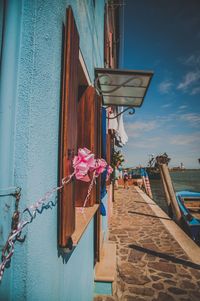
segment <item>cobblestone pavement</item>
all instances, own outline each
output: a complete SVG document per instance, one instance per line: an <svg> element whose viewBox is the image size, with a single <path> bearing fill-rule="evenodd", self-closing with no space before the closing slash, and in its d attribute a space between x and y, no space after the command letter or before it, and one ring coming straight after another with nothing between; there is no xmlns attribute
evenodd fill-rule
<svg viewBox="0 0 200 301"><path fill-rule="evenodd" d="M200 268L192 263L186 254L157 217L156 218L154 213L136 190L132 187L128 190L120 189L115 192L115 197L114 210L109 231L110 232L109 239L117 244L117 279L116 279L114 296L97 296L94 301L114 301L112 300L134 301L200 301Z"/></svg>

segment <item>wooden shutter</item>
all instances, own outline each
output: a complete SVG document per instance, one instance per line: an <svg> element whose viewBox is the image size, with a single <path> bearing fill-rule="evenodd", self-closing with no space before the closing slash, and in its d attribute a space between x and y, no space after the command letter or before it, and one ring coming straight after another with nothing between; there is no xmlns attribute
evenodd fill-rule
<svg viewBox="0 0 200 301"><path fill-rule="evenodd" d="M111 31L109 34L109 48L110 46L109 51L110 51L109 56L109 64L111 68L114 68L114 64L113 51L113 34Z"/></svg>
<svg viewBox="0 0 200 301"><path fill-rule="evenodd" d="M105 67L110 67L110 44L109 37L108 26L109 28L108 23L108 12L107 5L105 5L104 20L104 61Z"/></svg>
<svg viewBox="0 0 200 301"><path fill-rule="evenodd" d="M100 107L98 103L98 97L96 91L94 87L90 86L85 91L82 95L79 101L78 108L78 147L82 148L85 147L92 151L95 155L95 157L99 157L100 153L99 149L100 149L99 142L98 123L99 118L98 117L98 111ZM89 183L80 181L77 180L76 187L76 206L83 206L84 201L88 191ZM97 202L97 190L96 185L92 191L89 199L86 206L91 206Z"/></svg>
<svg viewBox="0 0 200 301"><path fill-rule="evenodd" d="M111 164L111 147L112 149L111 144L111 138L112 140L111 136L112 138L111 130L108 130L108 131L106 139L106 145L107 143L106 148L106 160L108 164Z"/></svg>
<svg viewBox="0 0 200 301"><path fill-rule="evenodd" d="M98 158L102 158L102 96L97 96L96 94L96 107L97 113L96 111L97 116L96 123L97 123L96 128L97 142L96 153L96 157ZM99 176L97 180L97 184L96 189L97 189L96 194L97 203L100 203L101 184L101 176Z"/></svg>
<svg viewBox="0 0 200 301"><path fill-rule="evenodd" d="M101 227L101 223L100 210L98 210L95 216L94 221L94 264L98 261L100 261L100 251ZM97 96L97 151L97 157L100 158L102 157L102 98L101 96ZM97 180L96 193L96 203L100 204L101 192L101 176L99 176Z"/></svg>
<svg viewBox="0 0 200 301"><path fill-rule="evenodd" d="M109 165L111 165L112 151L112 143L113 145L112 138L112 132L109 128L107 135L106 136L106 160ZM109 180L105 183L108 185L112 184L111 183L110 177Z"/></svg>
<svg viewBox="0 0 200 301"><path fill-rule="evenodd" d="M78 97L78 72L79 50L79 36L71 7L68 7L66 14L66 23L64 39L64 57L63 76L62 95L61 112L60 135L60 183L63 178L73 173L72 162L73 157L77 150L77 119ZM74 180L66 185L64 187L60 194L59 201L59 245L62 247L66 247L75 228L75 197Z"/></svg>

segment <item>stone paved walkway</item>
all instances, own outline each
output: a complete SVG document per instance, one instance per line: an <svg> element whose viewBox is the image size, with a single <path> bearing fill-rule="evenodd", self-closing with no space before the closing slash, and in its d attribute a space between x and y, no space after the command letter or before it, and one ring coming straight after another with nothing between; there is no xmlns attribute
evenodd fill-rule
<svg viewBox="0 0 200 301"><path fill-rule="evenodd" d="M98 301L112 301L112 300L135 301L200 301L200 268L196 267L191 267L192 263L179 245L157 217L152 217L156 215L135 189L132 187L128 190L120 189L115 192L115 197L114 210L110 228L110 233L109 240L117 243L117 279L116 279L114 296L98 296L93 300Z"/></svg>

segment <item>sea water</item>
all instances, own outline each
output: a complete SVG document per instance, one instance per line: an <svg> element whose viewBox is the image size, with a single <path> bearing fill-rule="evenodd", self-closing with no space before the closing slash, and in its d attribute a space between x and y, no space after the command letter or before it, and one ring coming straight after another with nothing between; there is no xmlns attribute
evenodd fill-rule
<svg viewBox="0 0 200 301"><path fill-rule="evenodd" d="M196 192L200 192L200 169L196 170L187 170L170 172L171 177L175 191L176 192L183 190L187 190ZM163 188L161 180L150 180L151 187L154 201L167 213L167 209L165 197Z"/></svg>

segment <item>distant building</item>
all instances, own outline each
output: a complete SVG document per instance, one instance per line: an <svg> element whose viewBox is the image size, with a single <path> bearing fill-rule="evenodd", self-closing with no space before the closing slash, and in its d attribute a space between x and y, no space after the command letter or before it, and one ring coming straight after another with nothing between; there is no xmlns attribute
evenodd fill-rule
<svg viewBox="0 0 200 301"><path fill-rule="evenodd" d="M185 169L184 165L181 161L181 166L180 167L181 169Z"/></svg>
<svg viewBox="0 0 200 301"><path fill-rule="evenodd" d="M176 166L171 168L172 171L176 171L185 170L185 167L183 163L181 161L180 166Z"/></svg>

